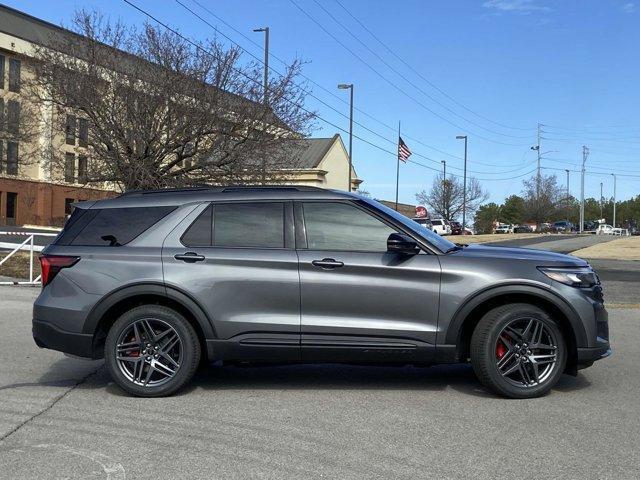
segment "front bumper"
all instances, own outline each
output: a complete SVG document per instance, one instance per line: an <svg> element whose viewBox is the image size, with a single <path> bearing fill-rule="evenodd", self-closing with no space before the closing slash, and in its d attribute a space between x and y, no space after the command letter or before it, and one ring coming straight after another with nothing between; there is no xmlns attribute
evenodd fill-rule
<svg viewBox="0 0 640 480"><path fill-rule="evenodd" d="M600 340L601 345L596 347L580 348L577 349L577 358L578 368L585 368L591 365L596 361L611 356L613 352L608 341Z"/></svg>
<svg viewBox="0 0 640 480"><path fill-rule="evenodd" d="M81 357L93 358L93 335L66 331L45 321L41 321L34 319L33 321L32 332L35 343L41 348L46 348L56 350L73 355Z"/></svg>

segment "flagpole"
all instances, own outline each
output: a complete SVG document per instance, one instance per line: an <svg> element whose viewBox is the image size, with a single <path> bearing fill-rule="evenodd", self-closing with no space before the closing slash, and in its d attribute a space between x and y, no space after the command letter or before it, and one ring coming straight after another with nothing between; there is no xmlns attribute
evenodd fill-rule
<svg viewBox="0 0 640 480"><path fill-rule="evenodd" d="M397 159L397 169L396 188L395 209L397 212L398 210L398 200L399 182L399 178L400 156L400 132L401 124L399 120L398 125L398 138Z"/></svg>

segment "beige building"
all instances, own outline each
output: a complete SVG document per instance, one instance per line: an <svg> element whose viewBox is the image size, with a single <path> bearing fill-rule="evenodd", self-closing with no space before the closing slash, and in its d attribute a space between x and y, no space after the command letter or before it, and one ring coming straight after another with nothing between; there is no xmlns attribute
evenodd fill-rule
<svg viewBox="0 0 640 480"><path fill-rule="evenodd" d="M55 113L52 106L43 106L28 114L21 98L21 85L30 74L30 63L35 45L46 45L52 37L76 36L72 32L0 4L0 226L29 224L46 225L61 225L74 201L103 198L116 195L116 191L106 188L89 188L84 185L83 177L90 154L86 147L87 126L83 119L72 115L65 116L66 131L56 132L46 126L60 123L52 120ZM349 182L349 157L339 134L329 138L315 138L299 140L291 151L293 168L285 171L286 183L346 190ZM45 151L48 145L65 155L64 181L55 181L45 159L33 158L28 163L18 162L18 155L28 155L29 151ZM39 138L30 139L28 144L15 133L27 116L36 118L43 126ZM361 182L352 170L351 190L356 190Z"/></svg>
<svg viewBox="0 0 640 480"><path fill-rule="evenodd" d="M297 146L291 150L291 159L296 168L291 170L287 179L282 183L313 186L330 189L348 190L349 176L349 156L341 137L338 133L329 138L310 138L300 141L296 141ZM351 191L356 191L363 181L357 177L355 170L352 167L351 182Z"/></svg>

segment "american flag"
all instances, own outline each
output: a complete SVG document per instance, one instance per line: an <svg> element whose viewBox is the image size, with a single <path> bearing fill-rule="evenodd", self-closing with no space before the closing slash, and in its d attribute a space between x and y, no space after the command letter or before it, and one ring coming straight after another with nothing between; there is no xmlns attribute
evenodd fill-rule
<svg viewBox="0 0 640 480"><path fill-rule="evenodd" d="M399 137L398 148L398 159L406 163L407 159L411 156L412 153L406 144L401 137Z"/></svg>

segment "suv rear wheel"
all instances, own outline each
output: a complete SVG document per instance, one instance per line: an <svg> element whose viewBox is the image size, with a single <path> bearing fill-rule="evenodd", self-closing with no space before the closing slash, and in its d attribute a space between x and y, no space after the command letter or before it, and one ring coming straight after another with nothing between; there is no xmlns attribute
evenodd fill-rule
<svg viewBox="0 0 640 480"><path fill-rule="evenodd" d="M567 355L567 348L561 331L557 323L544 311L532 305L526 304L508 304L494 309L485 314L476 327L471 340L471 361L473 368L481 383L499 394L513 398L530 398L544 395L555 385L564 371Z"/></svg>
<svg viewBox="0 0 640 480"><path fill-rule="evenodd" d="M113 325L109 331L105 345L105 357L107 366L115 382L128 393L138 396L155 397L170 395L180 389L190 381L200 361L201 349L196 333L190 323L181 315L175 311L166 307L155 305L144 305L132 309L123 314Z"/></svg>

